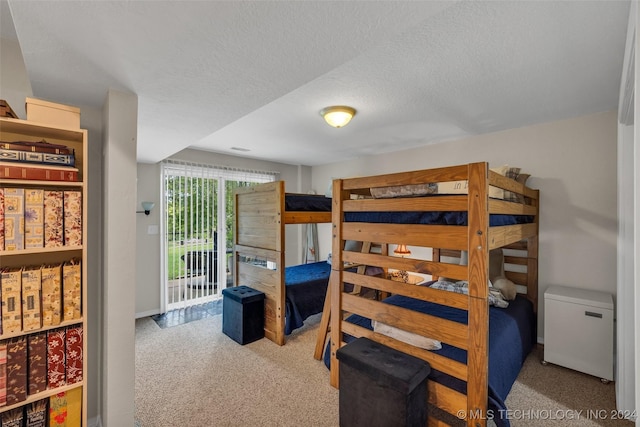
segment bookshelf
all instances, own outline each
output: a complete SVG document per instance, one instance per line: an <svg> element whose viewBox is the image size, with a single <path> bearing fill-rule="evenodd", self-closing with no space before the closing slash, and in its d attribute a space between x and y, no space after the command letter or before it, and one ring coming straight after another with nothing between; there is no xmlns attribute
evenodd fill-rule
<svg viewBox="0 0 640 427"><path fill-rule="evenodd" d="M78 426L86 427L87 423L87 342L87 255L87 179L88 175L87 146L87 130L61 127L50 124L10 118L0 118L0 142L21 141L38 142L44 140L50 143L64 145L75 150L75 166L78 170L78 181L33 180L0 178L0 188L9 188L55 190L65 192L79 192L81 196L81 244L53 247L40 247L27 249L7 250L0 249L0 270L18 268L68 263L72 260L80 260L80 318L65 320L62 312L59 324L46 325L34 330L3 332L0 336L0 344L24 336L28 340L31 335L43 334L47 336L54 331L82 327L82 353L81 357L82 371L82 379L72 384L66 383L52 388L48 382L45 390L29 394L28 384L26 399L16 403L0 406L0 416L7 411L26 406L39 400L53 398L60 393L81 393L81 414Z"/></svg>

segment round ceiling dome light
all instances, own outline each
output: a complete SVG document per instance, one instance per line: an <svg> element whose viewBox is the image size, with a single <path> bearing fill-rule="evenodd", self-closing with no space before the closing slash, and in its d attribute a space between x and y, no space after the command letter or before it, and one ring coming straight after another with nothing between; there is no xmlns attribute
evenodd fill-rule
<svg viewBox="0 0 640 427"><path fill-rule="evenodd" d="M356 113L356 111L354 108L347 106L332 106L322 109L320 112L321 115L329 125L333 127L338 128L342 127L348 124Z"/></svg>

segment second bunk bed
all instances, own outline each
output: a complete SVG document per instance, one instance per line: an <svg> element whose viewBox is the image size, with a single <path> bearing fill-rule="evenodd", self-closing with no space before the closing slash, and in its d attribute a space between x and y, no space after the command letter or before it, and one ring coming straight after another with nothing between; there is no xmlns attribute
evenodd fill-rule
<svg viewBox="0 0 640 427"><path fill-rule="evenodd" d="M325 312L322 319L329 322L330 328L320 331L318 342L323 344L328 329L331 329L324 362L330 367L330 383L339 387L339 364L336 354L339 348L358 337L366 337L426 361L432 366L428 382L428 401L444 415L440 421L430 417L429 425L448 425L446 417L464 418L469 426L485 426L488 419L498 417L504 407L504 400L534 342L536 336L539 192L490 169L486 162L441 168L333 181L333 269L329 285L330 313ZM506 278L518 284L519 295L502 308L490 306L496 291L488 285L490 276L490 254L499 253L502 263L519 265L521 272L505 272ZM386 248L400 243L431 254L431 260L394 256ZM366 253L344 250L345 240L375 243L384 248L381 253ZM419 285L398 281L391 271L410 272L432 277L432 281ZM344 266L355 264L380 267L386 272L381 278L351 272ZM352 285L375 291L381 298L370 298L344 290ZM374 322L410 334L419 340L408 339L373 327ZM462 266L458 259L463 254L468 254L468 262ZM438 343L439 347L424 346L423 339ZM455 188L454 195L438 189ZM454 286L435 286L444 282Z"/></svg>
<svg viewBox="0 0 640 427"><path fill-rule="evenodd" d="M293 266L285 267L286 225L295 224L331 223L331 199L324 196L292 193L285 193L285 181L276 181L237 189L234 194L234 285L244 285L265 293L265 314L264 321L265 337L280 345L284 345L286 336L301 325L308 316L322 312L327 287L331 270L331 266L325 261Z"/></svg>

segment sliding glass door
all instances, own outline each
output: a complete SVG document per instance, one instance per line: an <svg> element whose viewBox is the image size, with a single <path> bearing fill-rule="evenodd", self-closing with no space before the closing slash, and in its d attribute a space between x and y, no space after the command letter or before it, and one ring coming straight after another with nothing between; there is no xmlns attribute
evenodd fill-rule
<svg viewBox="0 0 640 427"><path fill-rule="evenodd" d="M163 287L164 301L164 311L205 303L220 297L222 290L233 283L233 275L231 258L233 241L233 192L236 188L274 180L276 175L268 172L246 171L221 167L174 161L165 161L163 165L163 241L164 283Z"/></svg>

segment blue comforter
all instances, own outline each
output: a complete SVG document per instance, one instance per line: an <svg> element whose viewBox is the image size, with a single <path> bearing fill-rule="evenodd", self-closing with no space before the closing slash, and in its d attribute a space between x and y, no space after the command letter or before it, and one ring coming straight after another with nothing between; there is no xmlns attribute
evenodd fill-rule
<svg viewBox="0 0 640 427"><path fill-rule="evenodd" d="M532 349L536 338L536 324L532 303L519 295L507 308L490 307L489 319L489 400L488 404L489 414L499 427L509 427L509 421L506 417L506 406L504 402L516 379L527 356ZM465 324L468 320L466 311L402 296L393 296L386 299L387 303L434 315ZM432 369L428 379L448 386L466 395L466 382ZM442 349L433 352L466 364L467 352L442 342ZM352 315L346 320L372 330L370 319L357 315ZM325 365L330 367L330 345L327 345L324 357ZM351 337L345 337L346 343L354 339Z"/></svg>
<svg viewBox="0 0 640 427"><path fill-rule="evenodd" d="M322 312L331 270L331 265L324 261L287 267L285 269L285 287L286 291L285 304L285 335L289 335L294 330L302 326L305 319L312 315Z"/></svg>
<svg viewBox="0 0 640 427"><path fill-rule="evenodd" d="M285 194L285 211L296 211L331 212L332 208L332 199L324 196L325 195L315 195L293 194Z"/></svg>
<svg viewBox="0 0 640 427"><path fill-rule="evenodd" d="M467 226L467 211L437 211L395 212L385 211L383 212L347 212L344 214L345 222L361 222L380 223L403 224L421 224L444 225L452 225ZM522 215L490 214L490 226L502 226L529 223L534 221L534 216Z"/></svg>

